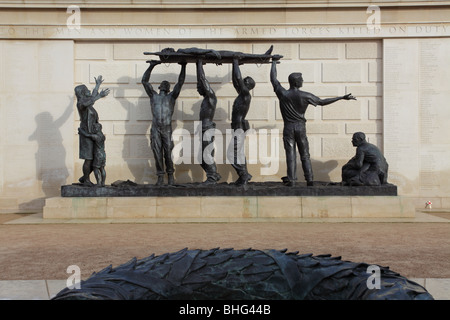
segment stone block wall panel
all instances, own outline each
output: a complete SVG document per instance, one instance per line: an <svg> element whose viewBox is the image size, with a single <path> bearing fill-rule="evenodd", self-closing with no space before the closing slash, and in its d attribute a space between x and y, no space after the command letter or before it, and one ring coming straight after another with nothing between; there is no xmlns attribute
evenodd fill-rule
<svg viewBox="0 0 450 320"><path fill-rule="evenodd" d="M0 124L1 130L0 145L1 149L0 160L1 199L14 199L15 212L27 212L42 209L44 197L59 195L60 186L74 181L74 146L77 142L77 138L74 134L75 114L73 92L74 86L74 41L33 40L29 41L0 40L0 69L1 73L0 86ZM0 206L0 212L13 210L12 205Z"/></svg>

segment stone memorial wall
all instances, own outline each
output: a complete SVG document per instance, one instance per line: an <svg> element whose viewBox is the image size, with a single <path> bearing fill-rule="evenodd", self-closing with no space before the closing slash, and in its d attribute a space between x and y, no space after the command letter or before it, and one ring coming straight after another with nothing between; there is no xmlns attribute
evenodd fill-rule
<svg viewBox="0 0 450 320"><path fill-rule="evenodd" d="M46 198L57 196L61 185L73 180L74 160L73 146L75 139L73 132L75 119L74 114L73 76L74 46L73 41L39 41L35 40L23 41L0 40L0 149L0 209L5 212L24 212L36 210L43 206Z"/></svg>
<svg viewBox="0 0 450 320"><path fill-rule="evenodd" d="M81 174L82 160L78 159L78 133L79 117L75 106L73 87L85 83L91 90L95 84L94 78L101 74L112 94L95 104L106 136L107 185L119 179L153 184L156 178L149 134L151 116L149 100L140 82L149 58L142 52L193 47L261 54L274 44L273 54L284 55L278 68L278 78L286 87L288 74L297 70L305 75L304 89L324 98L352 93L358 99L320 107L310 106L306 114L308 135L315 180L340 182L341 167L354 153L350 138L355 131L364 131L370 141L383 151L389 164L389 182L397 185L399 195L411 198L418 208L423 208L425 201L433 201L433 208L450 207L448 151L449 143L448 120L450 31L448 2L426 4L413 1L414 7L403 1L381 1L381 29L368 28L367 4L360 2L342 4L335 1L325 2L334 10L328 10L321 1L306 4L298 1L267 2L261 1L234 1L228 5L213 4L209 1L181 1L177 5L169 1L141 1L137 4L123 1L115 5L107 1L73 2L81 8L81 28L70 28L66 23L71 16L64 1L45 1L14 4L9 1L0 1L0 131L0 208L1 212L34 211L42 209L45 199L59 195L61 185L75 183ZM256 82L247 119L257 136L248 146L249 171L256 181L279 181L286 171L282 138L283 123L276 98L269 80L270 65L242 65L242 74L252 76ZM203 181L203 172L195 160L196 123L201 100L196 88L195 67L188 63L186 80L177 103L173 122L177 182ZM215 119L224 140L217 139L219 171L225 182L236 180L234 169L226 161L226 133L230 126L231 107L236 94L231 81L231 66L207 64L205 73L219 99ZM157 86L163 80L169 80L173 87L179 72L179 66L161 64L156 67L149 82ZM180 153L184 142L189 140L191 148L189 156Z"/></svg>

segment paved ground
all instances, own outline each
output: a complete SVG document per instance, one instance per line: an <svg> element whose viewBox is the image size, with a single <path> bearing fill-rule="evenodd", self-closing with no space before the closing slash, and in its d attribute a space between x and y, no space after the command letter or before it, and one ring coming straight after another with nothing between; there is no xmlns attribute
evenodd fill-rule
<svg viewBox="0 0 450 320"><path fill-rule="evenodd" d="M439 286L444 298L450 298L450 247L450 212L431 211L426 213L418 213L419 219L407 222L340 222L274 223L192 223L180 224L96 223L60 223L56 224L34 223L29 221L39 221L39 217L21 214L0 214L0 298L5 298L1 292L12 287L18 288L28 282L10 280L32 280L52 293L64 283L61 279L68 279L67 266L76 265L80 267L82 279L87 278L93 271L98 271L111 264L116 267L134 257L143 258L153 253L158 254L180 250L185 247L192 249L206 249L216 247L241 249L251 247L255 249L286 249L303 253L323 254L328 253L346 260L387 266L406 277L426 281L431 285L433 281Z"/></svg>

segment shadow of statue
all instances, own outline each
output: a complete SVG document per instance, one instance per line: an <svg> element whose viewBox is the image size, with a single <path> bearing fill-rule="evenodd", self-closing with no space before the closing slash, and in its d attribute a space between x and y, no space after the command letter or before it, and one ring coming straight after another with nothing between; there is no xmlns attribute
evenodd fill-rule
<svg viewBox="0 0 450 320"><path fill-rule="evenodd" d="M320 182L336 184L341 183L340 175L339 161L335 160L330 160L322 161L311 156L311 164L313 175L313 182ZM279 170L272 181L282 181L282 178L286 176L287 172L287 164L285 160L284 153L280 161ZM296 169L297 182L302 183L306 183L306 179L305 179L301 160L297 153L297 171ZM280 147L280 152L285 152L283 146ZM332 176L336 177L333 180ZM339 172L336 172L337 168Z"/></svg>
<svg viewBox="0 0 450 320"><path fill-rule="evenodd" d="M266 181L275 182L281 182L287 174L287 164L285 158L285 150L283 144L282 132L278 132L278 142L275 144L272 137L273 133L270 133L271 137L259 136L260 132L256 129L256 139L250 138L249 143L257 146L252 153L249 150L249 173L259 177L250 182L262 182ZM322 161L311 155L311 165L314 176L313 181L329 183L340 183L340 167L338 172L334 172L339 166L339 161L335 160L328 160ZM298 150L296 150L296 172L297 182L306 183L300 157ZM277 129L276 126L264 126L264 129ZM277 148L277 151L272 150L273 146ZM270 144L270 147L264 145L265 143ZM277 134L275 133L274 139L277 139ZM261 126L257 129L263 129Z"/></svg>
<svg viewBox="0 0 450 320"><path fill-rule="evenodd" d="M312 158L311 159L312 167L314 175L314 180L316 181L329 182L339 183L342 181L332 181L331 178L330 173L337 168L339 164L337 160L319 161ZM301 168L301 160L298 166L299 170L302 171Z"/></svg>
<svg viewBox="0 0 450 320"><path fill-rule="evenodd" d="M146 133L139 135L139 153L143 155L151 155L150 137L147 133L151 125L151 110L149 102L144 90L140 84L130 88L129 84L119 84L134 81L128 77L124 77L119 79L117 87L113 87L115 93L115 97L120 103L122 107L127 113L126 120L124 124L125 130L123 140L122 157L132 175L132 180L139 184L144 184L153 183L157 176L153 174L154 163L152 165L153 157L148 159L138 158L134 158L132 154L131 147L132 140L137 133L130 124L138 124L141 128L140 132ZM142 89L142 95L138 97L127 97L126 90ZM140 114L139 119L136 117L136 123L132 120L134 114ZM147 101L148 107L143 108L141 107L146 105ZM138 108L141 108L141 113L138 113ZM137 98L137 102L133 101ZM129 179L124 177L124 180Z"/></svg>
<svg viewBox="0 0 450 320"><path fill-rule="evenodd" d="M34 132L28 138L29 141L37 141L38 147L35 157L36 175L37 180L41 182L41 189L45 196L20 205L21 209L35 208L44 206L46 198L60 196L60 187L66 184L69 176L69 171L66 165L66 150L63 143L63 138L60 129L70 117L73 111L74 98L69 96L69 102L63 113L55 120L50 112L41 112L35 116L36 128Z"/></svg>

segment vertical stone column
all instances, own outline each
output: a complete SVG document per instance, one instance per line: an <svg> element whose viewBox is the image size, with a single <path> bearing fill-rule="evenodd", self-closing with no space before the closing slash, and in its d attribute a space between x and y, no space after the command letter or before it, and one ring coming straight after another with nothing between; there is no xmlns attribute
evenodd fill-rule
<svg viewBox="0 0 450 320"><path fill-rule="evenodd" d="M420 169L419 173L421 205L427 200L432 200L436 206L448 207L450 198L450 160L450 128L449 124L450 114L450 90L449 86L450 64L450 38L429 38L419 40L419 118L420 140Z"/></svg>
<svg viewBox="0 0 450 320"><path fill-rule="evenodd" d="M431 200L435 207L447 206L449 190L447 181L450 177L450 128L447 123L450 115L448 104L450 100L450 92L446 86L450 69L450 39L444 38L430 39L384 39L384 145L385 155L390 165L390 182L398 185L400 194L416 198L416 206L420 207L425 200Z"/></svg>
<svg viewBox="0 0 450 320"><path fill-rule="evenodd" d="M28 211L39 210L44 205L44 198L58 195L61 185L73 181L73 133L74 127L73 68L73 41L22 41L6 40L0 42L0 100L1 107L0 112L0 200L4 205L1 210L16 211Z"/></svg>
<svg viewBox="0 0 450 320"><path fill-rule="evenodd" d="M400 39L385 39L383 43L384 55L383 59L384 63L383 100L384 112L383 116L384 124L384 153L389 165L389 182L398 185L400 194L418 195L419 165L419 116L418 67L418 39Z"/></svg>

